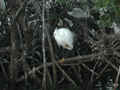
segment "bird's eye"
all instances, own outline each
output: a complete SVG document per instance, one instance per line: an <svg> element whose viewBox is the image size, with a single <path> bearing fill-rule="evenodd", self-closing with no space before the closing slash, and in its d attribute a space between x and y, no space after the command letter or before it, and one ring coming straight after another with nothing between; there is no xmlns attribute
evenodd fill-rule
<svg viewBox="0 0 120 90"><path fill-rule="evenodd" d="M66 48L69 48L69 45L67 44L66 43L64 47Z"/></svg>

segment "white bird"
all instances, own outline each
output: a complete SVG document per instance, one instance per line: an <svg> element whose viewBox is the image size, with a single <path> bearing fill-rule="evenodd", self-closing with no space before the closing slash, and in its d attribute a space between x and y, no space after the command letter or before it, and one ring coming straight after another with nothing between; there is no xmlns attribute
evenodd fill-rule
<svg viewBox="0 0 120 90"><path fill-rule="evenodd" d="M58 29L56 28L53 34L56 41L59 47L60 46L61 46L66 49L71 50L73 49L74 38L75 34L67 28L60 28Z"/></svg>

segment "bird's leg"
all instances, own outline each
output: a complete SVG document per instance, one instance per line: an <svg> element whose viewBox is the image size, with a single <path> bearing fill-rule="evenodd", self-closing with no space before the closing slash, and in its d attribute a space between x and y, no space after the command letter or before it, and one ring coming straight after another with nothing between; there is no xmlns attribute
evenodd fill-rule
<svg viewBox="0 0 120 90"><path fill-rule="evenodd" d="M59 60L59 63L62 64L64 63L64 56L63 58Z"/></svg>

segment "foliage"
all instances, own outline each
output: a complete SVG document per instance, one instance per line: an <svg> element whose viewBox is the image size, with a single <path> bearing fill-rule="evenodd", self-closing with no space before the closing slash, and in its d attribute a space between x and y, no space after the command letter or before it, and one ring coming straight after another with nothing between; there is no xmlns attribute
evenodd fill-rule
<svg viewBox="0 0 120 90"><path fill-rule="evenodd" d="M65 7L70 8L71 8L73 0L56 0L56 4L59 4Z"/></svg>
<svg viewBox="0 0 120 90"><path fill-rule="evenodd" d="M119 14L120 10L119 2L120 4L119 0L95 0L95 9L99 12L104 14L100 16L100 23L101 27L110 27L113 21L114 22L120 23L120 12ZM99 10L102 9L101 11Z"/></svg>

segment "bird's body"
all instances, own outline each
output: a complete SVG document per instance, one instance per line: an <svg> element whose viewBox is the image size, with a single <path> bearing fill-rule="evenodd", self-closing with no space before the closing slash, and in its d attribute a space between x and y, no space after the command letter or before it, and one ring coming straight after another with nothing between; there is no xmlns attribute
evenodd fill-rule
<svg viewBox="0 0 120 90"><path fill-rule="evenodd" d="M59 46L63 46L61 47L65 48L69 50L72 50L73 48L74 34L73 32L66 28L62 28L58 29L56 28L53 35L54 35L54 37L58 45Z"/></svg>

